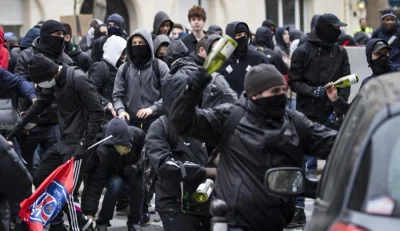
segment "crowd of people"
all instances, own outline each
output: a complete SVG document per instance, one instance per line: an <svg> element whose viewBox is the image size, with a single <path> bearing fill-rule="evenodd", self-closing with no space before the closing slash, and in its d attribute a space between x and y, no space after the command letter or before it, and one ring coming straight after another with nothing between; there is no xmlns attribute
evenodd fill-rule
<svg viewBox="0 0 400 231"><path fill-rule="evenodd" d="M176 23L162 10L155 15L152 31L142 28L136 29L131 35L127 34L123 18L118 14L111 14L104 23L96 18L91 21L87 34L78 44L74 44L71 25L54 20L40 21L19 41L14 37L4 39L4 31L0 26L0 77L3 83L0 92L2 100L0 122L9 124L7 116L12 115L16 124L8 129L0 129L9 142L0 136L1 155L12 156L18 166L4 165L1 169L10 181L23 182L1 190L0 207L1 230L28 230L27 224L18 217L19 203L32 194L32 184L37 188L55 169L73 157L84 164L80 171L76 173L77 185L83 185L83 192L76 186L73 196L74 208L66 206L50 224L50 231L69 230L64 224L63 213L67 214L71 230L107 230L116 210L118 214L126 214L128 231L137 231L150 223L149 203L155 193L155 210L160 216L164 230L210 230L210 203L213 198L223 199L231 210L228 214L230 224L240 230L281 230L286 227L295 227L305 225L304 198L268 194L263 184L264 173L271 167L303 167L309 178L317 178L317 158L326 159L334 143L342 119L351 105L347 102L350 94L350 88L336 89L331 82L352 73L345 46L366 46L366 60L373 73L362 84L379 75L400 70L400 25L395 14L389 10L382 11L381 26L375 30L368 27L365 19L360 19L360 28L354 32L354 36L348 35L341 28L348 25L332 14L314 15L309 34L287 27L277 27L273 21L266 19L253 35L245 22L237 21L227 24L225 30L215 25L203 30L207 19L206 11L200 6L194 6L188 11L191 33L180 24ZM208 74L203 67L204 62L224 33L235 39L238 45L232 55L216 73ZM197 187L207 179L216 180L215 193L206 203L198 203L193 196ZM89 146L105 138L110 138L89 151ZM99 211L100 199L104 188L106 191ZM15 190L20 194L8 195Z"/></svg>

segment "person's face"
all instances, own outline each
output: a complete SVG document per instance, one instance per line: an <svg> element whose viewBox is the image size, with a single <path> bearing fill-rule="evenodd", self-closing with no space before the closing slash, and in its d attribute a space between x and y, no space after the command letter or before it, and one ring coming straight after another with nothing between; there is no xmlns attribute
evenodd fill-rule
<svg viewBox="0 0 400 231"><path fill-rule="evenodd" d="M283 34L283 39L286 44L289 44L290 42L290 36L289 31L285 30Z"/></svg>
<svg viewBox="0 0 400 231"><path fill-rule="evenodd" d="M238 39L244 36L248 36L248 33L246 32L239 32L241 33L236 33L235 38L236 39Z"/></svg>
<svg viewBox="0 0 400 231"><path fill-rule="evenodd" d="M100 32L103 33L107 34L108 32L107 27L105 26L101 26L100 28Z"/></svg>
<svg viewBox="0 0 400 231"><path fill-rule="evenodd" d="M286 85L279 85L266 90L259 94L251 97L253 100L262 99L260 98L265 98L282 94L285 94L287 90L287 89Z"/></svg>
<svg viewBox="0 0 400 231"><path fill-rule="evenodd" d="M119 27L116 23L112 22L108 22L107 26L110 27L114 27L119 28Z"/></svg>
<svg viewBox="0 0 400 231"><path fill-rule="evenodd" d="M170 29L171 26L169 21L165 21L160 27L159 29L159 33L157 34L163 34L168 36L169 35L168 33Z"/></svg>
<svg viewBox="0 0 400 231"><path fill-rule="evenodd" d="M71 35L65 35L64 37L64 41L67 42L69 42L71 39Z"/></svg>
<svg viewBox="0 0 400 231"><path fill-rule="evenodd" d="M367 23L365 19L364 19L360 21L360 26L361 28L365 28L367 25Z"/></svg>
<svg viewBox="0 0 400 231"><path fill-rule="evenodd" d="M386 48L384 48L380 50L376 53L372 53L371 58L373 60L375 60L381 57L382 56L389 56L389 50Z"/></svg>
<svg viewBox="0 0 400 231"><path fill-rule="evenodd" d="M134 36L132 40L132 45L147 45L147 43L143 37L141 36Z"/></svg>
<svg viewBox="0 0 400 231"><path fill-rule="evenodd" d="M269 28L272 32L274 36L275 32L276 28L274 26L270 26Z"/></svg>
<svg viewBox="0 0 400 231"><path fill-rule="evenodd" d="M388 29L392 29L394 27L395 23L395 18L391 16L389 16L385 17L382 21L382 22Z"/></svg>
<svg viewBox="0 0 400 231"><path fill-rule="evenodd" d="M202 18L198 17L191 17L190 19L190 23L193 31L202 31L204 27L205 23L205 22Z"/></svg>
<svg viewBox="0 0 400 231"><path fill-rule="evenodd" d="M173 28L172 33L172 37L176 39L177 38L179 37L179 34L183 32L183 30L179 28Z"/></svg>
<svg viewBox="0 0 400 231"><path fill-rule="evenodd" d="M198 53L198 55L204 58L207 58L207 54L205 48L201 47L200 46Z"/></svg>
<svg viewBox="0 0 400 231"><path fill-rule="evenodd" d="M58 31L54 32L50 35L53 36L60 37L64 37L64 32L62 31Z"/></svg>
<svg viewBox="0 0 400 231"><path fill-rule="evenodd" d="M157 52L156 56L161 57L165 56L167 52L168 46L160 46Z"/></svg>

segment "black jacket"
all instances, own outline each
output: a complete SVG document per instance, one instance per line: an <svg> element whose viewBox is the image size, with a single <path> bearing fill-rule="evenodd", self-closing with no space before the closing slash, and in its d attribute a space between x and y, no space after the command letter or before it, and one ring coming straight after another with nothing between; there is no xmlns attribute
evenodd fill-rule
<svg viewBox="0 0 400 231"><path fill-rule="evenodd" d="M266 119L262 112L258 111L251 102L244 99L241 103L247 111L228 140L226 144L222 146L220 161L217 174L216 189L217 197L223 199L231 209L230 217L236 226L258 231L271 230L269 226L271 222L275 223L274 218L281 219L279 215L281 211L277 210L275 215L270 213L271 207L284 203L281 197L272 196L267 193L263 183L264 174L269 169L273 167L291 166L302 167L303 154L310 154L323 158L328 157L336 136L336 132L326 127L312 122L299 112L294 113L302 123L304 137L299 137L298 132L291 117L285 114L283 122L277 122ZM202 96L204 89L209 83L210 79L201 72L196 72L180 86L178 90L183 87L184 94L180 94L174 101L170 110L169 123L174 127L178 134L194 138L207 143L217 143L223 133L223 127L225 122L235 106L231 104L223 104L211 109L198 109L195 104ZM164 82L164 88L169 89L170 84L175 85L179 81L175 76L171 76ZM295 200L290 197L283 197L284 200ZM163 95L164 99L172 94Z"/></svg>
<svg viewBox="0 0 400 231"><path fill-rule="evenodd" d="M379 28L373 32L372 37L373 38L377 38L385 40L387 42L394 36L398 38L390 45L392 49L389 51L390 55L390 59L392 63L396 64L400 64L400 40L398 39L400 36L400 28L398 23L397 23L393 26L395 27L394 29L389 31L386 27L385 25L381 24L380 28Z"/></svg>
<svg viewBox="0 0 400 231"><path fill-rule="evenodd" d="M18 57L16 66L14 71L16 75L18 75L24 78L30 82L28 71L28 63L32 56L37 53L42 53L39 45L40 43L40 37L34 40L31 47L23 50ZM39 124L45 125L52 124L58 124L58 118L56 110L57 106L54 102L51 107L47 108L40 116L32 118L32 122ZM73 61L66 53L62 53L59 57L51 57L43 53L46 57L52 60L56 63L62 63L66 65L71 66L75 63ZM20 111L27 111L32 104L29 100L24 99L20 99L18 106ZM39 93L42 90L39 87L35 90Z"/></svg>
<svg viewBox="0 0 400 231"><path fill-rule="evenodd" d="M83 52L79 46L75 44L71 44L72 48L68 51L66 51L69 57L74 61L75 65L79 67L85 72L87 72L93 63L93 62L90 56Z"/></svg>
<svg viewBox="0 0 400 231"><path fill-rule="evenodd" d="M146 138L146 153L158 176L155 187L156 199L156 211L161 212L167 212L176 211L198 215L209 215L209 203L199 204L194 200L193 195L197 188L206 178L206 172L205 167L207 163L208 156L205 143L191 138L185 138L178 136L174 130L168 125L168 121L165 117L164 119L158 118L149 128ZM185 169L186 175L182 175L181 167ZM164 125L163 119L167 124Z"/></svg>
<svg viewBox="0 0 400 231"><path fill-rule="evenodd" d="M103 47L108 38L108 36L102 36L99 38L95 39L92 41L91 50L91 58L93 62L97 62L101 60L103 56Z"/></svg>
<svg viewBox="0 0 400 231"><path fill-rule="evenodd" d="M196 52L196 47L198 42L196 38L193 34L192 32L191 34L189 34L182 39L183 42L187 48L189 53L194 52Z"/></svg>
<svg viewBox="0 0 400 231"><path fill-rule="evenodd" d="M109 101L112 102L112 96L114 85L116 74L117 76L118 69L116 68L111 64L105 60L101 60L103 61L96 62L91 66L88 72L88 75L92 80L99 94Z"/></svg>
<svg viewBox="0 0 400 231"><path fill-rule="evenodd" d="M39 94L39 98L29 109L26 113L25 117L21 123L25 124L40 114L52 105L54 100L57 104L57 108L61 139L58 141L59 149L62 150L61 154L72 154L78 142L83 142L87 147L94 141L104 117L104 113L100 98L97 94L94 86L91 80L78 67L68 67L64 65L59 78L53 88L43 89Z"/></svg>
<svg viewBox="0 0 400 231"><path fill-rule="evenodd" d="M328 44L320 40L313 31L310 35L308 41L304 44L298 47L292 56L289 77L289 85L292 91L297 92L297 98L296 109L304 114L311 120L324 124L329 116L333 111L333 107L327 96L319 99L313 97L313 93L316 88L324 85L330 82L333 82L342 77L350 74L350 67L347 52L344 48L336 44ZM347 101L350 94L350 88L343 88L338 90L338 95Z"/></svg>
<svg viewBox="0 0 400 231"><path fill-rule="evenodd" d="M145 134L141 129L131 126L128 127L125 121L119 119L119 123L124 123L129 129L119 128L124 125L119 124L111 128L117 132L124 131L117 139L112 138L99 145L96 150L95 157L93 160L92 167L86 170L89 172L87 180L85 182L85 187L82 196L82 209L86 215L95 215L97 211L102 191L106 185L107 181L111 176L116 175L120 176L125 180L129 179L124 173L124 169L129 166L134 165L141 166L138 162L140 159L141 152L144 145L145 138ZM131 152L124 155L118 153L113 146L115 144L121 145L121 143L130 142L132 146ZM105 127L107 138L110 126Z"/></svg>
<svg viewBox="0 0 400 231"><path fill-rule="evenodd" d="M255 66L262 63L268 63L268 59L264 56L255 51L248 49L247 53L241 57L235 57L234 53L224 64L218 72L222 74L226 79L232 89L236 92L239 97L244 90L244 79L246 74L252 66ZM235 37L235 29L238 24L244 24L248 28L247 24L240 22L234 22L227 25L226 30L226 34L233 38ZM250 34L250 30L248 30L248 34Z"/></svg>

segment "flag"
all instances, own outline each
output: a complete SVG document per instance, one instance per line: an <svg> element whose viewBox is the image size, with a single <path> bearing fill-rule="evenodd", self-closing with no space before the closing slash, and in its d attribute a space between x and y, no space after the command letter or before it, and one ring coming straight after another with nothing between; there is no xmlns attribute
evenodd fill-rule
<svg viewBox="0 0 400 231"><path fill-rule="evenodd" d="M38 231L43 231L46 227L61 211L66 202L72 198L72 193L76 183L81 161L74 161L74 157L67 161L67 162L60 166L49 175L35 191L30 197L21 202L20 207L21 207L19 215L29 227L29 230ZM75 177L75 172L77 173Z"/></svg>

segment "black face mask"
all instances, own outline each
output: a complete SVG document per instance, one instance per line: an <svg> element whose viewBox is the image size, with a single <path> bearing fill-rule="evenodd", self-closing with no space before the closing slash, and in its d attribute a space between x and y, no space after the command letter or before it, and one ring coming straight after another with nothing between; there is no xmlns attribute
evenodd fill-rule
<svg viewBox="0 0 400 231"><path fill-rule="evenodd" d="M116 64L117 69L118 68L123 64L126 63L120 60L118 60Z"/></svg>
<svg viewBox="0 0 400 231"><path fill-rule="evenodd" d="M114 35L118 36L122 36L122 34L120 28L113 26L109 27L108 28L108 35L110 36Z"/></svg>
<svg viewBox="0 0 400 231"><path fill-rule="evenodd" d="M147 61L150 57L150 50L148 46L149 45L132 45L131 50L131 55L132 61L136 67L140 68L146 60Z"/></svg>
<svg viewBox="0 0 400 231"><path fill-rule="evenodd" d="M260 110L268 117L274 120L281 120L284 115L286 110L287 98L286 94L278 94L280 95L270 96L272 97L261 98L256 100L252 100L253 104Z"/></svg>
<svg viewBox="0 0 400 231"><path fill-rule="evenodd" d="M372 60L370 66L372 70L375 75L379 75L384 74L390 72L390 64L389 57L385 55L382 55L382 56L375 60Z"/></svg>
<svg viewBox="0 0 400 231"><path fill-rule="evenodd" d="M235 39L238 44L238 45L234 53L235 53L235 57L236 56L239 58L246 54L248 47L248 37L246 36L244 36L237 39Z"/></svg>
<svg viewBox="0 0 400 231"><path fill-rule="evenodd" d="M70 52L72 48L71 43L71 41L67 42L68 41L64 41L64 49L66 52Z"/></svg>
<svg viewBox="0 0 400 231"><path fill-rule="evenodd" d="M163 61L164 61L165 56L159 56L155 55L155 57Z"/></svg>
<svg viewBox="0 0 400 231"><path fill-rule="evenodd" d="M326 42L332 44L338 41L339 37L341 33L340 29L337 29L331 25L327 25L322 27L321 28L318 24L315 28L316 33L317 35L321 40Z"/></svg>
<svg viewBox="0 0 400 231"><path fill-rule="evenodd" d="M50 55L53 57L57 57L61 55L64 50L64 38L62 37L47 35L40 37L40 47L44 54L45 53Z"/></svg>

